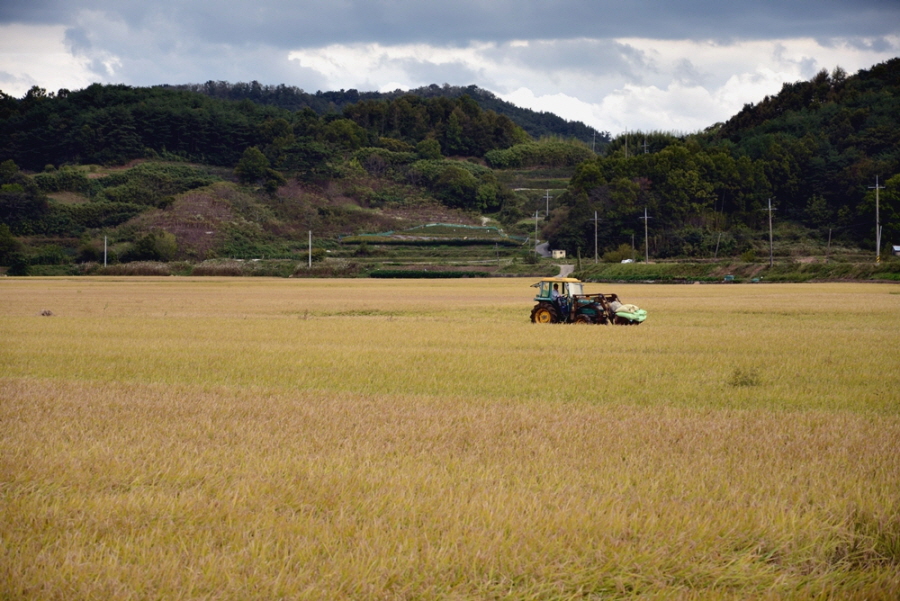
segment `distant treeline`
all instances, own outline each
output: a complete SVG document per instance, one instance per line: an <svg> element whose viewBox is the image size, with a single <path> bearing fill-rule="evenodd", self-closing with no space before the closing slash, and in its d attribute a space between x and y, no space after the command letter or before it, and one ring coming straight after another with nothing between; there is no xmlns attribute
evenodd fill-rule
<svg viewBox="0 0 900 601"><path fill-rule="evenodd" d="M528 135L508 117L483 109L470 96L423 98L409 95L386 101L363 100L344 106L342 114L330 113L321 116L309 107L295 111L245 99L238 102L223 100L188 91L95 84L76 92L61 90L56 94L34 87L21 100L0 93L0 157L13 160L21 169L40 170L46 165L81 164L87 163L120 164L133 159L157 156L179 158L221 166L234 166L247 148L254 146L261 148L276 169L280 161L287 171L317 172L332 152L380 146L394 151L411 151L422 140L436 141L439 154L482 157L486 152L528 141Z"/></svg>
<svg viewBox="0 0 900 601"><path fill-rule="evenodd" d="M510 118L534 139L546 137L574 138L594 147L598 153L611 141L609 132L599 131L579 121L568 121L552 113L523 108L502 100L490 92L473 85L463 87L433 84L407 91L397 90L390 92L360 92L356 89L310 93L296 87L284 85L263 85L256 81L233 83L221 81L209 81L202 84L191 84L164 86L171 89L193 91L212 97L237 101L248 100L259 104L275 106L293 111L309 108L321 115L342 113L345 107L364 101L394 101L406 96L427 99L439 98L456 99L466 96L472 99L482 108Z"/></svg>

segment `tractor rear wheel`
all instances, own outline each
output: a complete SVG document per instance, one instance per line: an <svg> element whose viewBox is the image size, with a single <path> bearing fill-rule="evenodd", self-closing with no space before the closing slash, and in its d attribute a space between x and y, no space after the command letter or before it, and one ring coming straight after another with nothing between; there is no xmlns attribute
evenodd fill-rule
<svg viewBox="0 0 900 601"><path fill-rule="evenodd" d="M544 304L539 304L532 309L531 318L532 323L559 323L559 318L558 314L555 309Z"/></svg>
<svg viewBox="0 0 900 601"><path fill-rule="evenodd" d="M590 316L583 314L577 316L575 320L575 324L588 325L594 323Z"/></svg>

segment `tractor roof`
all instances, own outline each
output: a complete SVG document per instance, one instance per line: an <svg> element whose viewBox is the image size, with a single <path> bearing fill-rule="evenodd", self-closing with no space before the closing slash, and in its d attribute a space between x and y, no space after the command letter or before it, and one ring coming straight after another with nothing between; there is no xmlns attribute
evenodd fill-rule
<svg viewBox="0 0 900 601"><path fill-rule="evenodd" d="M559 277L554 277L550 278L542 278L539 282L532 285L532 287L537 287L541 282L562 283L581 283L581 280L575 278Z"/></svg>

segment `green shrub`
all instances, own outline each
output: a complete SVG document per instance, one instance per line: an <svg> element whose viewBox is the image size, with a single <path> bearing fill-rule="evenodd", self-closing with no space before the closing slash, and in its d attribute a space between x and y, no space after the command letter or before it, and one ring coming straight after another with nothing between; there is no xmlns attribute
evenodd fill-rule
<svg viewBox="0 0 900 601"><path fill-rule="evenodd" d="M509 148L500 150L491 150L485 154L485 161L493 168L501 169L520 168L538 166L558 167L563 166L574 166L593 157L593 153L584 143L574 140L564 140L549 138L534 142L529 142L515 145Z"/></svg>
<svg viewBox="0 0 900 601"><path fill-rule="evenodd" d="M440 159L442 155L440 143L437 140L429 138L419 142L416 147L416 152L419 158L426 160L435 160Z"/></svg>
<svg viewBox="0 0 900 601"><path fill-rule="evenodd" d="M11 265L11 260L16 254L21 252L21 244L13 235L10 229L6 224L0 223L0 265Z"/></svg>
<svg viewBox="0 0 900 601"><path fill-rule="evenodd" d="M27 276L30 272L30 266L28 261L23 253L18 251L15 251L9 255L8 259L7 259L9 267L7 271L7 275L14 276Z"/></svg>
<svg viewBox="0 0 900 601"><path fill-rule="evenodd" d="M165 276L172 275L171 267L167 263L148 261L139 261L128 263L111 265L97 269L98 275L127 276Z"/></svg>
<svg viewBox="0 0 900 601"><path fill-rule="evenodd" d="M31 250L27 257L28 262L32 265L62 265L72 263L72 257L67 250L56 244L47 244L49 245L40 246Z"/></svg>
<svg viewBox="0 0 900 601"><path fill-rule="evenodd" d="M624 260L633 258L635 253L630 244L622 244L614 251L608 251L602 254L602 261L609 263L620 263Z"/></svg>
<svg viewBox="0 0 900 601"><path fill-rule="evenodd" d="M36 174L33 178L41 190L46 193L68 191L87 194L99 187L99 181L88 179L84 171L67 167L60 169L60 170Z"/></svg>
<svg viewBox="0 0 900 601"><path fill-rule="evenodd" d="M166 262L173 259L177 251L177 245L175 235L163 230L153 230L135 240L131 247L122 257L122 262L149 261L155 261Z"/></svg>
<svg viewBox="0 0 900 601"><path fill-rule="evenodd" d="M97 180L102 187L100 194L110 201L154 206L165 206L171 202L171 197L180 193L213 184L221 179L199 168L188 165L178 164L144 163L125 171L113 173Z"/></svg>
<svg viewBox="0 0 900 601"><path fill-rule="evenodd" d="M389 137L380 137L378 142L381 147L392 152L401 153L411 153L415 148L410 144L398 139Z"/></svg>
<svg viewBox="0 0 900 601"><path fill-rule="evenodd" d="M108 227L116 227L148 209L145 205L130 203L94 202L76 205L53 205L53 210L66 214L71 221L82 228L94 229Z"/></svg>

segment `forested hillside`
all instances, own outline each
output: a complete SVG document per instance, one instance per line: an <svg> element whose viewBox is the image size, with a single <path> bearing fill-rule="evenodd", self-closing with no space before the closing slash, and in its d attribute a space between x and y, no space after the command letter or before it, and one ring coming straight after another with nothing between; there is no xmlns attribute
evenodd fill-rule
<svg viewBox="0 0 900 601"><path fill-rule="evenodd" d="M598 131L578 121L568 121L552 113L535 111L519 107L500 99L490 92L472 85L466 87L435 84L407 91L397 90L390 92L360 92L354 89L346 90L308 93L296 87L283 85L264 85L255 81L248 83L232 83L220 81L209 81L203 84L192 84L164 86L171 89L197 92L216 98L239 101L248 100L259 104L275 106L293 111L310 108L320 115L341 113L345 107L363 101L392 101L408 96L426 99L439 98L456 99L466 96L472 99L482 108L510 118L535 139L554 136L577 139L601 151L610 140L609 132Z"/></svg>
<svg viewBox="0 0 900 601"><path fill-rule="evenodd" d="M286 169L310 162L319 163L329 159L316 144L326 144L330 150L353 150L368 146L383 146L391 150L413 150L415 144L426 139L438 141L445 155L483 156L484 152L526 141L528 136L508 118L482 109L467 95L453 100L441 97L427 100L408 95L389 102L364 101L345 107L343 114L329 114L323 117L308 109L292 111L247 100L237 102L221 101L196 93L147 88L95 84L81 91L50 94L39 88L32 88L22 100L0 95L0 152L23 168L37 171L48 164L121 163L155 154L223 166L233 166L248 146L270 149L270 160L285 162Z"/></svg>
<svg viewBox="0 0 900 601"><path fill-rule="evenodd" d="M715 246L721 255L750 249L754 232L764 230L771 198L776 224L796 226L782 234L825 241L827 237L875 248L875 184L879 182L883 246L900 243L900 58L850 76L840 69L821 72L808 82L786 83L780 93L748 106L725 123L713 125L702 133L677 137L660 133L632 133L614 140L604 155L579 165L568 192L546 231L554 245L573 251L592 252L594 245L594 210L599 212L601 238L606 249L644 239L644 209L648 211L651 253L657 256L710 256Z"/></svg>
<svg viewBox="0 0 900 601"><path fill-rule="evenodd" d="M252 102L223 100L188 91L96 84L80 91L50 93L35 87L20 99L0 95L0 221L3 225L0 265L16 261L37 264L97 260L99 240L111 239L117 261L161 259L199 260L218 257L296 257L308 229L329 240L350 234L418 225L427 219L479 224L478 213L493 213L515 221L522 200L485 164L492 152L518 149L518 163L527 167L546 165L572 167L591 153L583 144L559 139L535 141L508 117L483 109L468 96L422 98L411 96L347 105L340 114L319 115L308 107L297 111Z"/></svg>
<svg viewBox="0 0 900 601"><path fill-rule="evenodd" d="M341 240L443 220L476 226L486 216L523 241L532 233L573 255L592 256L595 248L610 260L647 254L654 258L754 257L768 240L767 222L771 214L783 257L830 245L872 250L875 243L875 186L878 181L883 249L900 241L900 58L854 74L821 72L810 81L785 84L780 93L748 106L728 121L691 135L641 131L616 138L596 154L586 142L563 136L535 137L517 119L541 120L533 113L488 109L496 98L475 88L424 87L421 94L369 95L351 91L309 95L285 86L267 88L252 84L206 84L206 91L94 84L83 90L49 93L35 86L21 99L0 93L0 264L17 266L97 261L102 240L112 243L115 260L202 260L219 257L298 257L308 231L317 231L322 259L329 243L337 254L378 255L370 246L340 250ZM490 239L499 265L501 240Z"/></svg>

